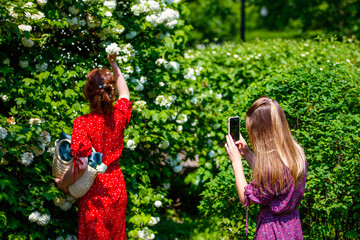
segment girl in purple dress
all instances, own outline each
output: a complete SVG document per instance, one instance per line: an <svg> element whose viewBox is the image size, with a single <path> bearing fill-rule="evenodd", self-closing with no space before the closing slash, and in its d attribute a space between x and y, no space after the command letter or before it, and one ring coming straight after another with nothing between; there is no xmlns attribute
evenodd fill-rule
<svg viewBox="0 0 360 240"><path fill-rule="evenodd" d="M254 203L261 204L261 209L258 218L255 239L282 239L286 240L295 239L303 239L302 229L298 211L298 207L303 196L306 179L306 171L307 165L303 150L299 144L295 141L290 131L284 112L278 102L264 96L255 101L248 110L246 116L246 127L254 154L249 148L246 142L240 134L240 140L234 141L230 135L226 135L227 141L225 145L228 156L232 163L239 198L243 205L247 208ZM248 185L244 175L241 156L243 156L251 168L253 181Z"/></svg>

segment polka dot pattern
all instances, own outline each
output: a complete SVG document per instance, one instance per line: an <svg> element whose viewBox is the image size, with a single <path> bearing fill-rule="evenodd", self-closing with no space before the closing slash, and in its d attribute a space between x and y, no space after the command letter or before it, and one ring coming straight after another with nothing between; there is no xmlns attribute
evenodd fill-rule
<svg viewBox="0 0 360 240"><path fill-rule="evenodd" d="M89 191L78 201L79 232L78 237L79 240L105 239L120 240L126 239L125 224L127 197L125 183L121 168L118 163L120 159L124 143L124 130L131 117L131 102L125 98L121 98L116 103L114 107L114 113L110 116L105 116L101 114L91 113L74 119L71 143L71 154L76 159L91 155L91 146L98 152L104 153L102 160L108 167L105 173L98 175Z"/></svg>
<svg viewBox="0 0 360 240"><path fill-rule="evenodd" d="M266 239L289 240L294 240L303 239L302 229L298 209L299 205L304 193L306 180L306 172L305 172L302 183L295 187L291 180L291 182L283 192L277 195L268 193L266 194L260 192L254 181L245 187L245 196L243 204L248 209L250 201L251 200L256 203L261 204L261 209L258 216L256 233L254 239Z"/></svg>

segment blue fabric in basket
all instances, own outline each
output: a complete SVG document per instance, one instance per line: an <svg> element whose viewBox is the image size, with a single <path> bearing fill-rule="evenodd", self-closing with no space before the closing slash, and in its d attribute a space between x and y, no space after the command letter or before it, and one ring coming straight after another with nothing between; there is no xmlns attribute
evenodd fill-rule
<svg viewBox="0 0 360 240"><path fill-rule="evenodd" d="M66 142L62 142L59 148L59 154L62 160L66 161L70 161L72 158L71 154L71 150L70 143ZM96 166L101 164L102 162L102 153L96 152L93 151L89 157L88 155L88 165L96 169ZM61 132L59 140L67 139L71 140L71 135Z"/></svg>

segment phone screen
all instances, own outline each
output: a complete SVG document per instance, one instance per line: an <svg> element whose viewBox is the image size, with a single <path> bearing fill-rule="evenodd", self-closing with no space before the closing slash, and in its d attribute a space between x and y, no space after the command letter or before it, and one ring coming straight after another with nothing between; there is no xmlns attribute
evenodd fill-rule
<svg viewBox="0 0 360 240"><path fill-rule="evenodd" d="M236 141L240 139L240 118L238 117L230 117L229 120L229 128L228 126L229 133L233 138Z"/></svg>

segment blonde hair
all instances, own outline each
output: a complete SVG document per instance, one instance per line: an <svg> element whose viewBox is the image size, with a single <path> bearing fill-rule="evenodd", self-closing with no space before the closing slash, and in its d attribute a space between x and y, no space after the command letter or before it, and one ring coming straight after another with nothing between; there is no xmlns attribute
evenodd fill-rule
<svg viewBox="0 0 360 240"><path fill-rule="evenodd" d="M246 126L253 149L256 156L256 160L254 168L252 172L252 176L258 188L261 192L265 191L269 193L279 194L291 183L295 183L296 188L301 181L306 167L303 151L301 147L295 140L291 134L285 114L278 102L271 99L264 95L253 103L247 112L246 121Z"/></svg>

